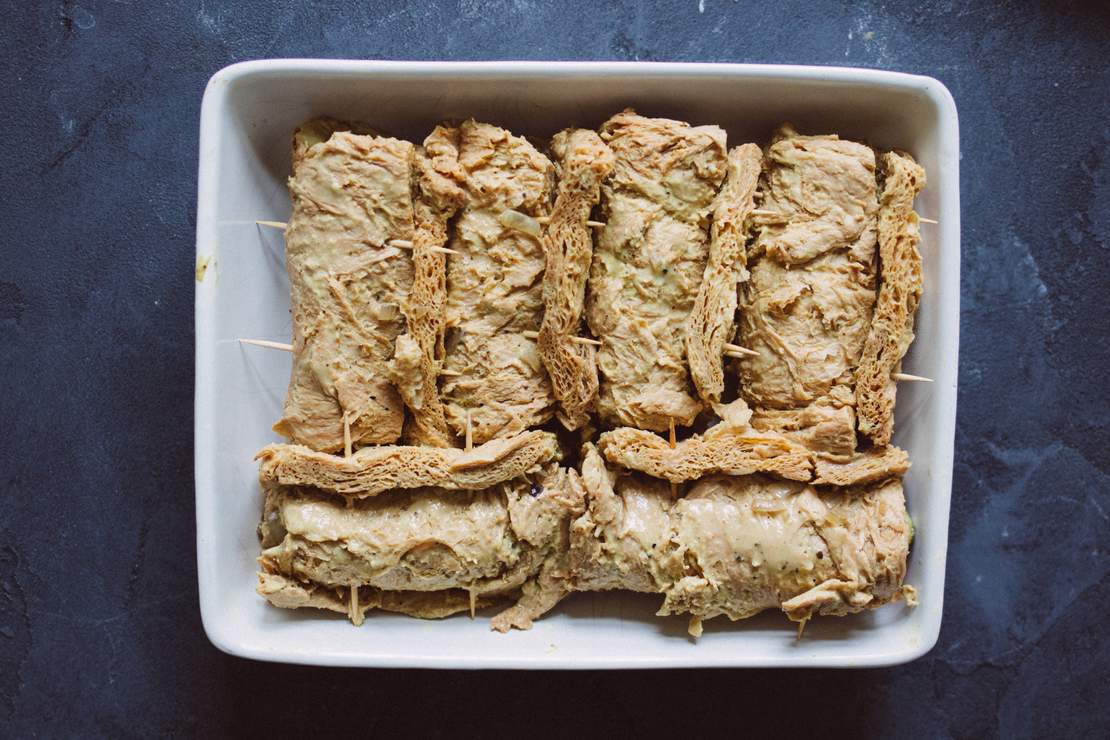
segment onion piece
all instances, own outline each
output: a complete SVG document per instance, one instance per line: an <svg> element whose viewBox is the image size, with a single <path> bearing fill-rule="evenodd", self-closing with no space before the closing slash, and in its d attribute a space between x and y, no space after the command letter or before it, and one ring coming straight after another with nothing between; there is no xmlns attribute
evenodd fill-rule
<svg viewBox="0 0 1110 740"><path fill-rule="evenodd" d="M532 217L514 210L508 209L501 212L498 218L499 222L504 226L508 228L523 232L535 237L540 237L542 234L542 228L538 221Z"/></svg>

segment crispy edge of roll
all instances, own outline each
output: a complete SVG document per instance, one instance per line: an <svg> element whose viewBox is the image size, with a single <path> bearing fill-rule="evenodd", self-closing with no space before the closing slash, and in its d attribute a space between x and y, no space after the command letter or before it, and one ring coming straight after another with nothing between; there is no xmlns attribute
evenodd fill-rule
<svg viewBox="0 0 1110 740"><path fill-rule="evenodd" d="M865 342L856 380L856 396L859 430L879 446L888 444L892 435L896 385L890 375L898 368L914 337L913 329L914 317L923 289L922 259L917 247L920 240L918 216L913 208L913 200L926 183L925 172L908 154L887 151L881 158L884 180L880 201L878 226L880 283L877 302L869 334Z"/></svg>

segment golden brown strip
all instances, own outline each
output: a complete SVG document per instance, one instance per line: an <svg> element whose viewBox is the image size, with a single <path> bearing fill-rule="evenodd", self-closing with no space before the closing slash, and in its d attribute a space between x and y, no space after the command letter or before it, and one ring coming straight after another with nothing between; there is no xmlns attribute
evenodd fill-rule
<svg viewBox="0 0 1110 740"><path fill-rule="evenodd" d="M925 171L906 153L888 152L881 157L884 180L880 202L878 226L880 287L874 316L863 350L857 375L856 400L860 431L880 446L888 444L892 435L896 384L891 378L914 338L913 327L914 317L922 291L922 260L917 248L919 240L918 217L913 208L913 201L926 182Z"/></svg>
<svg viewBox="0 0 1110 740"><path fill-rule="evenodd" d="M556 134L552 144L559 184L555 205L543 235L546 265L543 281L544 315L538 338L540 356L549 374L554 394L559 404L557 416L567 429L577 429L588 420L588 412L596 402L598 387L595 349L589 345L574 341L580 326L585 287L593 252L593 235L587 224L591 210L598 203L601 183L612 170L614 158L612 153L595 132L583 129L569 129Z"/></svg>
<svg viewBox="0 0 1110 740"><path fill-rule="evenodd" d="M466 203L466 194L461 185L466 181L458 163L458 129L437 126L416 153L414 214L415 228L412 242L414 273L412 289L405 307L408 333L398 338L392 372L393 380L412 414L405 435L407 441L414 445L450 447L452 442L438 388L437 379L443 363L446 319L446 255L435 250L443 248L448 238L448 220Z"/></svg>
<svg viewBox="0 0 1110 740"><path fill-rule="evenodd" d="M609 462L676 483L698 479L713 472L739 476L762 472L797 481L811 480L813 467L809 454L803 449L780 437L752 432L723 432L715 435L695 436L679 442L672 448L667 440L651 432L627 427L622 427L600 435L597 447Z"/></svg>
<svg viewBox="0 0 1110 740"><path fill-rule="evenodd" d="M754 430L729 431L688 438L674 446L654 433L624 427L602 434L597 444L608 462L676 483L695 480L705 475L717 473L734 476L762 473L797 481L811 481L818 485L853 486L902 476L910 467L908 453L896 447L879 448L856 454L844 461L831 461L775 433L764 435Z"/></svg>
<svg viewBox="0 0 1110 740"><path fill-rule="evenodd" d="M430 486L454 490L478 490L515 478L557 458L560 452L553 434L531 430L511 438L493 440L470 451L453 448L386 446L363 448L348 458L321 453L302 446L277 444L263 448L256 457L260 461L260 479L265 483L308 486L339 495L360 498L372 496L393 489L407 489Z"/></svg>
<svg viewBox="0 0 1110 740"><path fill-rule="evenodd" d="M884 448L876 448L863 453L859 453L848 462L834 462L819 458L815 460L816 473L815 484L822 485L848 486L869 483L893 477L900 477L910 469L909 453L897 447L889 446Z"/></svg>
<svg viewBox="0 0 1110 740"><path fill-rule="evenodd" d="M701 285L686 327L686 348L691 377L702 399L710 403L718 402L724 389L723 354L725 345L734 333L734 321L737 304L737 285L747 279L744 224L752 208L761 167L762 153L757 145L748 143L732 149L728 157L728 170L725 183L715 199L708 260Z"/></svg>

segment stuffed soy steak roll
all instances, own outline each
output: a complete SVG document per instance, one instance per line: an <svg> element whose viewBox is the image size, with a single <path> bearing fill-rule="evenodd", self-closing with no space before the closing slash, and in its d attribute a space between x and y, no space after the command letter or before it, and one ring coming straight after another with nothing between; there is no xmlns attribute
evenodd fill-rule
<svg viewBox="0 0 1110 740"><path fill-rule="evenodd" d="M590 508L571 527L571 572L576 590L624 589L664 595L659 615L689 613L691 634L700 635L702 620L720 616L741 620L767 609L781 609L792 621L803 622L815 615L846 615L902 599L915 603L914 589L903 585L912 532L900 481L894 478L865 486L841 489L814 488L808 484L758 476L709 476L698 481L683 498L675 500L665 482L632 474L616 474L607 470L596 450L589 449L581 471Z"/></svg>
<svg viewBox="0 0 1110 740"><path fill-rule="evenodd" d="M414 193L413 284L404 309L408 332L398 337L390 375L411 413L404 437L409 444L449 448L453 441L439 393L438 380L445 354L444 341L446 326L446 256L442 250L448 241L449 221L466 202L465 177L458 161L459 131L453 127L437 126L416 151L413 189Z"/></svg>
<svg viewBox="0 0 1110 740"><path fill-rule="evenodd" d="M761 199L751 219L756 234L749 255L750 280L741 287L738 343L759 355L740 359L741 395L754 412L753 427L785 433L825 456L844 462L856 451L855 377L871 322L876 293L877 190L873 149L835 136L802 136L786 125L778 130L766 153Z"/></svg>
<svg viewBox="0 0 1110 740"><path fill-rule="evenodd" d="M899 370L903 358L914 338L914 318L923 288L922 259L917 247L919 241L918 216L913 207L914 198L926 184L925 172L907 153L889 152L881 156L882 191L880 198L878 228L880 285L873 320L862 353L856 387L856 399L860 430L879 446L888 444L892 435L896 385L890 374Z"/></svg>
<svg viewBox="0 0 1110 740"><path fill-rule="evenodd" d="M599 201L601 184L613 169L613 154L595 132L583 129L569 129L555 135L552 144L558 175L558 191L550 221L543 234L543 242L546 254L546 268L543 280L544 313L539 335L539 351L552 383L553 392L558 402L557 416L567 429L578 429L586 423L597 401L598 385L595 348L589 344L576 341L581 322L586 283L593 253L593 233L588 221L591 211Z"/></svg>
<svg viewBox="0 0 1110 740"><path fill-rule="evenodd" d="M447 422L453 434L464 438L469 423L475 443L513 434L547 422L554 413L555 399L536 344L543 313L543 278L545 259L540 226L535 217L548 215L554 182L553 164L528 141L496 126L469 120L459 125L458 163L462 171L468 204L457 215L449 247L459 253L447 256L446 337L445 356L440 389Z"/></svg>
<svg viewBox="0 0 1110 740"><path fill-rule="evenodd" d="M414 148L410 143L394 139L337 131L321 142L305 134L295 140L295 169L289 184L294 208L286 231L286 255L293 319L293 370L280 421L274 429L292 441L320 451L337 451L344 448L344 417L348 421L354 446L393 442L400 436L404 417L402 402L387 373L395 341L406 325L401 309L412 286L412 262L406 251L389 245L392 239L411 240L413 235L413 206L410 184Z"/></svg>
<svg viewBox="0 0 1110 740"><path fill-rule="evenodd" d="M308 486L342 497L365 498L400 489L435 487L445 490L480 490L537 470L542 465L560 459L561 451L553 434L535 429L511 437L492 440L470 450L424 446L405 446L385 445L360 449L347 458L315 451L300 445L279 444L266 446L255 456L260 462L260 479L264 485Z"/></svg>
<svg viewBox="0 0 1110 740"><path fill-rule="evenodd" d="M568 521L585 511L584 493L577 473L552 465L478 491L452 491L431 487L392 491L388 496L348 502L320 489L264 483L267 501L259 532L262 543L258 592L273 605L286 608L313 607L346 613L357 625L368 609L379 608L427 618L442 617L469 608L509 600L513 604L492 619L494 630L530 629L532 621L551 609L571 590L567 577Z"/></svg>
<svg viewBox="0 0 1110 740"><path fill-rule="evenodd" d="M601 434L597 446L607 462L677 484L694 481L711 474L742 476L758 473L822 485L851 486L903 475L910 467L908 453L894 446L872 448L841 460L831 459L819 450L805 443L808 437L751 427L752 413L741 398L727 405L715 404L714 411L721 420L701 434L694 434L672 444L653 432L623 426Z"/></svg>
<svg viewBox="0 0 1110 740"><path fill-rule="evenodd" d="M708 249L708 216L726 172L725 131L715 126L692 127L682 122L638 116L630 110L608 119L600 133L616 157L613 172L601 188L606 225L598 237L590 272L586 312L592 334L603 342L597 353L601 379L598 409L603 423L662 431L673 422L688 426L703 406L693 394L687 370L685 340L686 324L705 271Z"/></svg>

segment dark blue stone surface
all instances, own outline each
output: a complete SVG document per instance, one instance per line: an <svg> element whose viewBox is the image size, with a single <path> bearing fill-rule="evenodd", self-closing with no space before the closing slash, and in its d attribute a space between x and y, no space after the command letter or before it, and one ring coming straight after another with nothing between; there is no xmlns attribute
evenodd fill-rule
<svg viewBox="0 0 1110 740"><path fill-rule="evenodd" d="M358 733L655 735L803 733L811 723L824 731L919 737L1106 736L1110 724L1109 549L1110 533L1110 316L1110 12L1105 3L857 3L685 1L653 4L506 2L323 3L119 2L86 0L49 3L3 2L0 102L0 408L3 503L0 518L0 736L309 733L336 722ZM196 593L192 461L194 243L198 110L207 77L232 61L281 56L422 59L595 59L814 63L884 68L933 75L949 86L959 106L962 133L963 275L959 417L944 625L937 648L913 665L870 671L485 674L327 670L259 664L227 657L210 646L201 630Z"/></svg>

